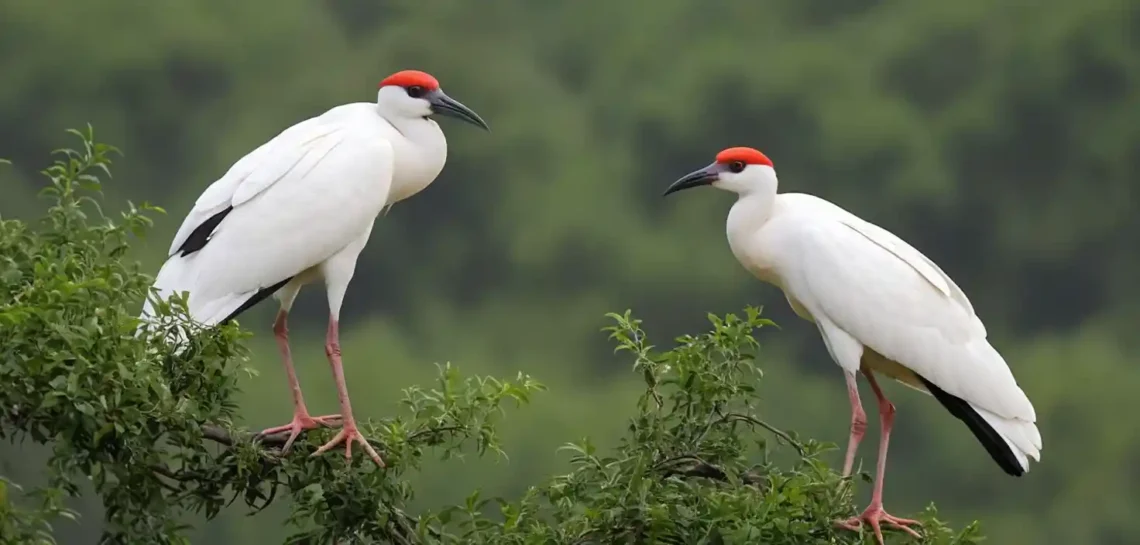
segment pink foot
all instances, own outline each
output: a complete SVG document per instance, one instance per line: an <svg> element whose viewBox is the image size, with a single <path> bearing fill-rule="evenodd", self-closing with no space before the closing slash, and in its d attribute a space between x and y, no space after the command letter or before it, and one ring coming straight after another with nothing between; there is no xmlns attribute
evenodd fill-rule
<svg viewBox="0 0 1140 545"><path fill-rule="evenodd" d="M880 523L885 523L893 528L904 531L916 538L921 538L920 534L907 526L912 525L922 526L920 521L895 517L885 512L881 506L877 507L869 506L860 516L841 521L835 521L837 527L858 532L865 521L872 529L879 544L884 544Z"/></svg>
<svg viewBox="0 0 1140 545"><path fill-rule="evenodd" d="M314 417L304 414L296 414L290 424L265 429L258 434L258 437L264 437L284 432L289 432L289 436L282 450L283 455L288 453L297 437L304 431L321 427L337 427L341 425L341 416L338 414Z"/></svg>
<svg viewBox="0 0 1140 545"><path fill-rule="evenodd" d="M368 455L373 459L375 463L381 467L385 467L385 463L354 425L351 423L343 428L335 437L312 454L313 457L324 453L336 446L342 443L345 445L345 455L346 459L351 460L352 454L352 442L359 442Z"/></svg>

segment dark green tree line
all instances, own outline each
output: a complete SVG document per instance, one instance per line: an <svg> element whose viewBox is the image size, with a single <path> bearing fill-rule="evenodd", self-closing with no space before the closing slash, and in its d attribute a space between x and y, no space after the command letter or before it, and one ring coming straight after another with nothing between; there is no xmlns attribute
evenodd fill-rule
<svg viewBox="0 0 1140 545"><path fill-rule="evenodd" d="M377 225L345 308L345 348L361 358L346 373L376 394L360 401L362 414L392 413L401 397L400 386L435 380L430 362L452 359L471 375L510 376L525 368L551 388L503 430L504 447L518 463L433 464L416 478L416 507L456 503L474 487L513 498L547 475L568 470L567 454L545 456L570 436L616 437L641 385L597 334L605 311L632 307L663 339L705 327L700 316L762 304L783 332L762 331L770 387L760 406L805 435L836 441L846 436L847 410L842 382L812 327L792 315L778 290L761 285L735 263L723 239L728 200L711 192L674 203L658 198L665 184L725 146L744 144L762 149L775 160L783 190L818 194L900 235L938 263L965 290L1036 408L1045 444L1042 463L1023 479L1005 479L950 416L921 396L887 386L900 411L887 494L899 510L917 510L932 499L955 525L983 517L994 542L1129 544L1140 537L1140 498L1128 478L1140 441L1140 431L1114 423L1133 406L1140 379L1133 355L1140 346L1129 326L1140 316L1137 194L1140 63L1137 0L1042 1L1029 5L976 0L945 3L890 0L657 1L551 2L500 0L484 3L357 0L159 4L120 0L0 1L0 150L15 161L0 181L0 214L31 221L39 210L39 169L62 129L91 120L105 138L129 151L104 202L112 214L127 200L161 202L169 210L127 254L153 273L193 198L236 160L283 128L336 104L372 100L375 82L398 68L423 68L488 119L495 131L485 139L448 126L449 164L433 187L395 208ZM273 312L258 308L244 320L255 378L241 376L237 394L251 428L276 423L289 408L268 327ZM323 302L302 293L295 319L299 371L315 406L336 404L316 337L323 332ZM212 543L253 542L282 530L228 510L195 537ZM0 445L0 466L16 473L47 451ZM102 519L98 506L78 503L86 521ZM68 536L80 542L100 527L93 523ZM280 521L288 511L271 505L263 516Z"/></svg>

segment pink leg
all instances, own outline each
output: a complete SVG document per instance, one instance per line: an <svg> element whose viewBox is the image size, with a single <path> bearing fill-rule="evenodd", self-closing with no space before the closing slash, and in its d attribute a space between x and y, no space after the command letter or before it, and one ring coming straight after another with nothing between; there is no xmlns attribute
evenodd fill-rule
<svg viewBox="0 0 1140 545"><path fill-rule="evenodd" d="M384 462L359 431L353 417L341 360L341 349L339 344L338 323L335 317L330 316L326 342L326 352L337 384L339 401L343 418L343 426L341 430L334 438L314 452L313 456L321 454L342 443L345 445L345 457L350 460L352 455L352 442L359 442L367 453L379 466L384 467Z"/></svg>
<svg viewBox="0 0 1140 545"><path fill-rule="evenodd" d="M917 538L922 537L907 525L922 525L919 521L895 517L885 512L883 505L882 496L890 431L892 427L895 413L895 408L885 396L871 371L864 369L863 373L867 378L878 400L881 426L881 433L874 486L871 502L863 513L859 516L839 523L840 526L852 530L858 530L863 521L870 525L880 545L884 544L880 523L885 523L892 527L902 530Z"/></svg>
<svg viewBox="0 0 1140 545"><path fill-rule="evenodd" d="M843 477L849 476L853 468L854 459L859 445L865 433L867 424L865 412L861 404L855 374L845 373L850 404L851 404L852 416L849 440L844 462Z"/></svg>
<svg viewBox="0 0 1140 545"><path fill-rule="evenodd" d="M282 454L288 453L293 443L302 431L323 426L335 427L339 425L340 415L332 415L316 417L311 417L305 405L302 393L291 358L291 353L288 341L287 316L288 312L282 308L278 313L273 328L275 336L286 370L292 395L294 410L293 421L289 424L265 429L258 435L263 436L286 432L290 432L288 438L282 450Z"/></svg>

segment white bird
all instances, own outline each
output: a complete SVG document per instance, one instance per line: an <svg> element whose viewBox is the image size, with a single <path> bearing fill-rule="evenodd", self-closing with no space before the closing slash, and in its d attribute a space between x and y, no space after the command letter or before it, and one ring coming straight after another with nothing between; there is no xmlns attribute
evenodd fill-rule
<svg viewBox="0 0 1140 545"><path fill-rule="evenodd" d="M678 179L664 194L706 185L738 194L727 218L727 237L733 254L754 276L781 289L797 315L816 324L831 356L844 371L853 414L843 472L844 478L851 473L855 454L867 424L858 394L856 372L863 372L877 397L882 428L873 495L869 507L859 516L837 524L856 531L865 520L882 544L880 521L917 535L909 526L919 522L894 517L883 511L882 492L888 442L895 411L876 381L874 371L934 397L957 418L962 420L999 466L1009 475L1020 476L1029 469L1028 457L1039 462L1042 442L1033 405L1018 385L1002 356L988 343L987 332L965 294L936 264L898 237L825 200L802 193L777 193L778 180L772 163L762 152L741 146L721 151L713 164Z"/></svg>
<svg viewBox="0 0 1140 545"><path fill-rule="evenodd" d="M289 432L285 453L303 430L343 423L340 432L313 454L320 454L343 442L347 458L351 458L353 442L358 442L379 466L385 464L360 433L353 415L342 367L338 331L339 313L357 261L381 210L426 188L443 169L447 150L446 139L431 114L451 116L487 129L486 123L470 109L444 94L435 78L423 72L411 70L397 72L380 82L376 102L341 105L290 127L236 162L224 175L204 190L178 231L153 287L159 300L178 292L188 292L188 310L193 320L207 326L225 323L271 295L281 302L273 328L293 396L294 416L290 424L263 430L262 435ZM302 285L322 279L326 287L330 314L325 348L338 389L341 414L313 418L306 408L290 355L286 324L289 311ZM149 299L143 309L144 325L153 312Z"/></svg>

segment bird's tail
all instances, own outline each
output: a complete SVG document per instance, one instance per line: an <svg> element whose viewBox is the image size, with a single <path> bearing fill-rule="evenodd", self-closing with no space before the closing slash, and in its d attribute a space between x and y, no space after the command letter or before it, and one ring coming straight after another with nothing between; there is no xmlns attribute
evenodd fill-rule
<svg viewBox="0 0 1140 545"><path fill-rule="evenodd" d="M185 259L176 255L169 258L163 265L157 275L152 287L153 294L144 300L142 310L139 318L141 322L138 332L141 332L143 328L156 322L156 314L152 298L153 297L163 301L179 291L188 290L190 268ZM179 328L166 338L172 344L180 344L188 340L184 331Z"/></svg>
<svg viewBox="0 0 1140 545"><path fill-rule="evenodd" d="M195 255L184 257L176 255L171 257L165 262L156 276L153 287L156 291L155 296L160 300L164 300L176 293L185 292L192 293L187 301L187 310L191 319L200 326L209 327L225 321L233 315L234 311L250 298L250 294L228 294L222 297L204 298L193 295L200 276L195 266ZM155 309L149 297L144 303L139 317L142 322L139 329L155 322ZM168 339L171 343L176 344L186 341L186 334L180 330L178 334L172 336Z"/></svg>
<svg viewBox="0 0 1140 545"><path fill-rule="evenodd" d="M279 289L290 281L292 277L286 278L270 286L242 292L213 294L199 290L202 277L196 265L197 254L184 257L175 255L166 261L157 275L153 287L159 300L164 300L175 293L186 292L190 293L186 303L190 319L199 327L209 327L226 323L263 300L270 297ZM144 302L140 318L141 322L140 329L155 322L155 310L150 298ZM186 335L180 328L177 334L167 337L172 344L177 344L187 341Z"/></svg>
<svg viewBox="0 0 1140 545"><path fill-rule="evenodd" d="M1001 388L1009 405L1014 410L1004 410L1005 417L972 404L969 405L1004 443L1019 465L1019 471L1010 473L1019 475L1029 470L1029 457L1039 463L1042 446L1042 438L1035 424L1036 414L1031 402L1017 383L1004 359L996 349L986 340L980 340L970 344L971 353L976 357L988 360L990 364L984 367L994 372L984 379Z"/></svg>
<svg viewBox="0 0 1140 545"><path fill-rule="evenodd" d="M966 425L996 463L1008 474L1019 477L1029 470L1029 457L1039 462L1042 438L1033 420L1019 418L1005 418L956 396L950 394L922 376L918 376L928 391L952 414ZM1033 417L1032 410L1027 416Z"/></svg>
<svg viewBox="0 0 1140 545"><path fill-rule="evenodd" d="M1017 418L1005 418L971 404L971 406L977 413L1004 442L1019 464L1023 473L1029 471L1029 457L1036 462L1040 462L1040 452L1042 448L1042 438L1035 423Z"/></svg>

